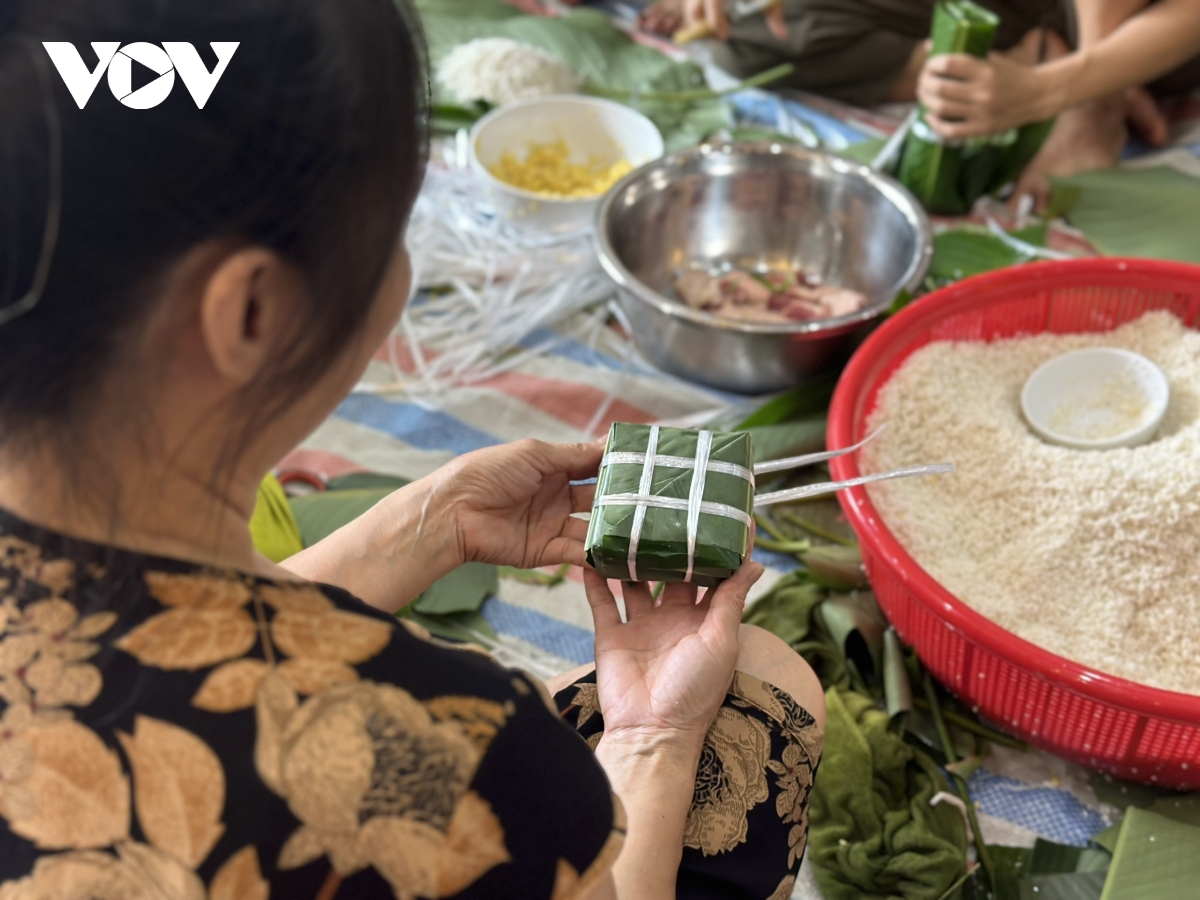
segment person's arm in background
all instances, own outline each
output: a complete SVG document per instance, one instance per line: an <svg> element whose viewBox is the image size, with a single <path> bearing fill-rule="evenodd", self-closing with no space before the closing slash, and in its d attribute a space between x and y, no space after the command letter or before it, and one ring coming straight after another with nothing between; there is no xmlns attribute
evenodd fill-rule
<svg viewBox="0 0 1200 900"><path fill-rule="evenodd" d="M925 66L918 88L918 97L929 111L929 123L946 138L961 138L988 134L1051 118L1063 111L1147 83L1168 72L1200 52L1200 0L1161 0L1148 6L1140 0L1077 0L1080 28L1080 49L1052 62L1029 68L994 54L984 61L960 53L932 57Z"/></svg>

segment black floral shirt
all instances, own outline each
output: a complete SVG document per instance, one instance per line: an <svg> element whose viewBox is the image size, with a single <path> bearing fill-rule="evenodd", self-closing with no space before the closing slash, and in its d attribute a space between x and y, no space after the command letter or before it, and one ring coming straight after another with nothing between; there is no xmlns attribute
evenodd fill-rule
<svg viewBox="0 0 1200 900"><path fill-rule="evenodd" d="M33 528L0 511L0 900L87 898L106 900L266 900L270 898L570 898L584 894L610 868L622 841L621 811L586 743L553 712L537 684L478 653L443 644L335 588L277 582L88 544Z"/></svg>

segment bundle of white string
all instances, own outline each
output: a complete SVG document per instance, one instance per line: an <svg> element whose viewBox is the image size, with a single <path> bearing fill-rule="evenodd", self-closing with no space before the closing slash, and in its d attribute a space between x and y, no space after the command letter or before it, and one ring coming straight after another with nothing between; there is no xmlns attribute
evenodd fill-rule
<svg viewBox="0 0 1200 900"><path fill-rule="evenodd" d="M592 247L590 233L556 240L525 234L491 213L483 188L469 171L432 165L417 202L408 232L415 294L398 326L398 336L408 347L416 371L405 373L392 353L395 384L360 384L359 390L378 392L397 390L433 397L451 386L476 383L513 368L578 334L549 331L565 320L613 295L613 284L602 271ZM597 327L606 315L602 309L576 327L576 331Z"/></svg>

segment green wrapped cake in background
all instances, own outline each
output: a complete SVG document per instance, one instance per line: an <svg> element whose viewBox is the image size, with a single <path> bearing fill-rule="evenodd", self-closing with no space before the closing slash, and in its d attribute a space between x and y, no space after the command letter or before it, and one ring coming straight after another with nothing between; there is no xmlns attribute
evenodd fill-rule
<svg viewBox="0 0 1200 900"><path fill-rule="evenodd" d="M753 452L748 433L727 433L619 423L612 426L601 467L586 545L588 562L604 577L629 581L688 582L707 588L733 575L748 553L754 501Z"/></svg>

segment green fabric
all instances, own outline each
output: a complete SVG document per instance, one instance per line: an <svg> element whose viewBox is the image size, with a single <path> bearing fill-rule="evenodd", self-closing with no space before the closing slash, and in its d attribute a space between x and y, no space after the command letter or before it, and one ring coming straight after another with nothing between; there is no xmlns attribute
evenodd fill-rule
<svg viewBox="0 0 1200 900"><path fill-rule="evenodd" d="M929 805L933 795L951 789L934 763L889 729L889 718L870 698L832 687L826 694L827 718L823 763L812 794L812 824L809 851L824 900L863 900L867 898L904 898L908 900L934 900L943 896L965 873L966 834L961 812L951 804Z"/></svg>
<svg viewBox="0 0 1200 900"><path fill-rule="evenodd" d="M604 14L594 10L578 9L560 17L529 16L500 0L417 0L416 5L423 22L434 66L454 47L478 38L503 37L534 46L559 57L585 78L589 86L609 91L628 92L628 102L653 120L662 133L669 151L697 144L708 134L731 123L728 105L718 98L693 99L687 102L637 100L637 94L692 91L706 87L701 69L693 63L677 63L652 48L635 43ZM442 104L456 98L437 98Z"/></svg>
<svg viewBox="0 0 1200 900"><path fill-rule="evenodd" d="M1096 248L1107 255L1151 258L1200 263L1200 241L1197 212L1200 208L1200 179L1168 166L1142 169L1114 169L1085 172L1068 178L1054 179L1054 207L1065 210L1070 223L1083 232Z"/></svg>
<svg viewBox="0 0 1200 900"><path fill-rule="evenodd" d="M1200 874L1200 827L1171 819L1148 810L1131 808L1124 820L1102 896L1103 900L1171 900L1197 897Z"/></svg>
<svg viewBox="0 0 1200 900"><path fill-rule="evenodd" d="M640 492L643 464L605 464L600 470L593 513L586 543L587 559L599 573L610 578L629 579L628 553L637 506L599 506L605 496ZM682 581L687 570L687 511L646 507L637 550L637 577L639 581ZM697 532L692 583L709 587L734 574L749 550L749 528L744 522L727 516L701 513ZM728 505L749 514L753 505L753 485L743 477L707 470L702 500ZM709 459L753 469L753 453L749 434L715 432ZM692 488L694 469L655 466L649 494L687 501ZM651 426L616 423L611 428L605 453L647 452ZM698 431L661 427L656 455L696 458Z"/></svg>
<svg viewBox="0 0 1200 900"><path fill-rule="evenodd" d="M302 551L305 546L282 485L273 474L269 474L259 486L255 507L250 522L251 535L256 549L274 563L278 563Z"/></svg>

